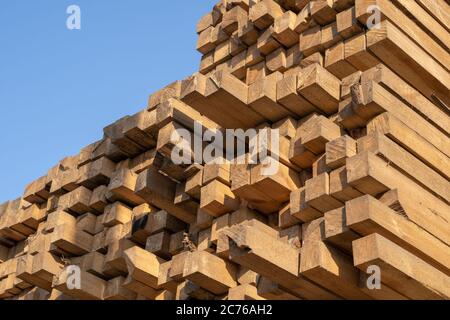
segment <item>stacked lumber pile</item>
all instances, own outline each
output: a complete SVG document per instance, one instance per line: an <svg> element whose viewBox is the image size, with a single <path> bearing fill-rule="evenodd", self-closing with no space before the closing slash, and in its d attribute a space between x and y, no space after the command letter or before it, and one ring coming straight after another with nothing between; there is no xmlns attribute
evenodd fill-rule
<svg viewBox="0 0 450 320"><path fill-rule="evenodd" d="M315 0L223 0L197 24L198 49L203 55L199 72L186 79L175 82L152 95L145 110L123 118L105 128L103 138L58 163L46 175L27 186L22 198L0 205L0 299L46 300L67 299L148 299L155 300L220 299L236 300L291 299L450 299L450 93L450 7L442 0ZM279 166L277 174L261 176L262 164L208 164L176 165L170 156L176 146L172 136L177 128L194 132L195 122L202 121L203 130L271 128L280 130ZM366 285L372 265L381 268L381 289L371 291ZM74 289L68 285L71 265L81 269L81 285ZM381 10L381 21L377 28L369 28L370 6L375 5Z"/></svg>

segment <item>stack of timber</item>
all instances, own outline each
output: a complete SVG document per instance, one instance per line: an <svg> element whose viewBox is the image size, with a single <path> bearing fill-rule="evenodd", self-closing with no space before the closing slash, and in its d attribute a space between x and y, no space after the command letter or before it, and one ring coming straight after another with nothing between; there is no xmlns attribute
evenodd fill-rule
<svg viewBox="0 0 450 320"><path fill-rule="evenodd" d="M298 299L450 299L450 290L450 6L443 0L223 0L198 22L198 49L203 55L198 73L172 84L151 95L145 110L121 119L105 128L103 138L82 149L77 155L63 159L45 175L27 186L21 198L0 205L0 299L30 300L91 299L110 300L226 299L231 300ZM177 165L171 158L176 128L194 132L195 121L201 121L204 130L264 128L280 129L280 144L277 173L261 177L262 164L207 164ZM381 288L373 290L367 287L371 265L381 269ZM80 267L80 286L74 288L67 283L73 266ZM381 22L373 28L372 7L379 7Z"/></svg>

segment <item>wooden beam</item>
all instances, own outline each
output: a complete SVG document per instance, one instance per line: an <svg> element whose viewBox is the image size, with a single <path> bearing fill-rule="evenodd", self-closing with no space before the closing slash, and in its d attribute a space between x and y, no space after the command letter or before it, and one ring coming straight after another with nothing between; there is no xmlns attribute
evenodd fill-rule
<svg viewBox="0 0 450 320"><path fill-rule="evenodd" d="M160 287L172 292L175 292L177 289L178 282L172 279L169 275L170 269L172 265L172 261L168 261L161 264L159 270L158 283L158 287Z"/></svg>
<svg viewBox="0 0 450 320"><path fill-rule="evenodd" d="M312 19L321 25L325 25L335 21L336 17L336 13L333 8L333 0L319 0L315 1L309 2L309 11L310 9Z"/></svg>
<svg viewBox="0 0 450 320"><path fill-rule="evenodd" d="M317 116L315 115L310 118L302 123L298 128L297 133L298 137L301 141L302 145L309 150L315 154L319 155L326 151L326 144L331 141L335 140L341 136L341 129L335 124L324 116Z"/></svg>
<svg viewBox="0 0 450 320"><path fill-rule="evenodd" d="M450 15L448 12L448 6L443 2L437 1L423 0L418 0L418 3L426 10L439 22L446 28L449 33L450 31Z"/></svg>
<svg viewBox="0 0 450 320"><path fill-rule="evenodd" d="M55 227L53 232L51 236L51 244L59 248L68 253L78 256L86 254L90 252L93 244L94 238L93 236L85 232L80 230L76 230L76 226L69 224L63 224Z"/></svg>
<svg viewBox="0 0 450 320"><path fill-rule="evenodd" d="M297 15L297 20L295 26L295 31L300 34L306 30L313 27L317 25L317 24L312 18L311 13L311 9L309 3L306 3L306 4L301 10L298 16Z"/></svg>
<svg viewBox="0 0 450 320"><path fill-rule="evenodd" d="M334 198L344 203L349 200L362 196L362 193L350 185L347 180L347 170L345 166L334 170L330 173L330 195Z"/></svg>
<svg viewBox="0 0 450 320"><path fill-rule="evenodd" d="M356 71L356 72L341 80L341 100L344 101L351 96L351 89L355 84L359 84L361 79L361 76L362 72L358 71ZM339 111L341 110L339 107Z"/></svg>
<svg viewBox="0 0 450 320"><path fill-rule="evenodd" d="M250 20L247 20L238 30L238 38L244 43L250 47L251 46L255 45L257 41L259 33L259 31L255 26Z"/></svg>
<svg viewBox="0 0 450 320"><path fill-rule="evenodd" d="M298 93L308 100L325 113L330 115L336 112L338 107L338 103L340 98L340 81L329 72L318 64L313 64L305 68L304 68L298 79L297 88Z"/></svg>
<svg viewBox="0 0 450 320"><path fill-rule="evenodd" d="M230 128L239 127L243 125L242 122L232 116L231 114L225 113L218 117L218 114L215 110L219 104L210 97L209 100L206 96L206 84L208 80L207 76L200 74L196 74L182 81L181 88L181 101L188 105L216 123L223 127ZM211 109L211 105L215 107Z"/></svg>
<svg viewBox="0 0 450 320"><path fill-rule="evenodd" d="M306 201L306 188L302 188L293 191L290 196L290 211L293 216L301 221L305 222L309 222L316 219L321 217L322 213L318 210L308 205Z"/></svg>
<svg viewBox="0 0 450 320"><path fill-rule="evenodd" d="M209 102L219 110L227 110L243 124L241 125L226 128L243 128L254 127L264 122L264 118L247 106L248 98L248 87L238 79L230 74L222 71L218 71L211 75L205 85L205 96ZM217 115L211 119L217 118ZM242 116L236 116L240 114Z"/></svg>
<svg viewBox="0 0 450 320"><path fill-rule="evenodd" d="M30 207L26 208L19 212L20 217L19 215L18 221L23 224L27 227L36 230L39 228L40 223L44 221L47 215L46 209L38 206L39 205L31 205Z"/></svg>
<svg viewBox="0 0 450 320"><path fill-rule="evenodd" d="M81 270L80 279L81 283L80 288L71 289L67 284L68 279L71 275L69 274L68 269L64 269L62 273L58 275L58 276L55 280L53 287L67 295L76 299L85 300L102 300L103 298L104 291L107 285L107 282L91 274Z"/></svg>
<svg viewBox="0 0 450 320"><path fill-rule="evenodd" d="M328 245L320 241L307 241L303 246L301 251L300 266L300 274L319 284L340 296L347 299L356 300L367 300L371 298L359 289L359 271L353 265L351 258Z"/></svg>
<svg viewBox="0 0 450 320"><path fill-rule="evenodd" d="M310 206L319 211L323 213L342 207L343 203L338 200L334 198L330 195L330 182L328 173L324 173L316 177L307 181L305 187L305 200L308 206Z"/></svg>
<svg viewBox="0 0 450 320"><path fill-rule="evenodd" d="M397 169L420 185L425 188L445 202L450 201L450 191L448 188L449 184L448 180L441 176L394 142L385 136L378 133L375 133L362 138L358 140L358 152L369 151L378 155L382 158L388 161Z"/></svg>
<svg viewBox="0 0 450 320"><path fill-rule="evenodd" d="M196 32L199 33L211 26L214 26L221 21L222 15L220 12L221 11L213 10L211 12L203 16L202 17L198 22L196 26Z"/></svg>
<svg viewBox="0 0 450 320"><path fill-rule="evenodd" d="M304 57L309 56L322 50L322 41L321 26L316 26L302 32L300 35L300 51Z"/></svg>
<svg viewBox="0 0 450 320"><path fill-rule="evenodd" d="M119 238L113 239L104 242L108 246L107 252L104 258L103 268L102 273L108 277L118 277L116 276L127 274L128 272L127 266L125 261L123 252L128 249L135 246L135 243L131 241L126 238ZM108 230L113 230L121 226L116 226Z"/></svg>
<svg viewBox="0 0 450 320"><path fill-rule="evenodd" d="M269 279L261 276L257 287L258 291L258 295L268 300L283 300L287 301L292 300L302 300L295 295L286 291L290 291L282 287L277 283Z"/></svg>
<svg viewBox="0 0 450 320"><path fill-rule="evenodd" d="M279 4L272 0L263 0L250 7L249 19L259 30L264 30L274 23L275 19L283 15L283 11Z"/></svg>
<svg viewBox="0 0 450 320"><path fill-rule="evenodd" d="M80 176L79 184L84 186L87 188L92 190L101 185L106 185L109 183L115 169L115 163L105 157L99 159L79 168L79 178Z"/></svg>
<svg viewBox="0 0 450 320"><path fill-rule="evenodd" d="M105 260L105 256L99 253L94 251L80 257L76 257L71 259L71 263L78 266L83 270L92 274L98 277L103 278L104 276L103 272Z"/></svg>
<svg viewBox="0 0 450 320"><path fill-rule="evenodd" d="M361 33L354 36L344 41L344 54L345 60L358 70L365 71L379 64L380 62L378 58L368 50L367 43L367 39L365 34Z"/></svg>
<svg viewBox="0 0 450 320"><path fill-rule="evenodd" d="M132 221L132 209L124 204L120 202L114 202L113 204L109 205L105 209L104 215L102 220L102 222L105 227L111 227L118 224L125 224Z"/></svg>
<svg viewBox="0 0 450 320"><path fill-rule="evenodd" d="M66 210L75 214L80 215L84 214L90 210L89 206L89 202L92 196L92 191L82 186L81 186L76 189L60 197L58 201L58 208L61 210Z"/></svg>
<svg viewBox="0 0 450 320"><path fill-rule="evenodd" d="M357 71L355 67L345 59L345 46L344 42L340 41L326 50L325 55L325 68L335 76L340 79L344 79Z"/></svg>
<svg viewBox="0 0 450 320"><path fill-rule="evenodd" d="M215 217L218 217L224 214L238 209L239 205L239 201L228 186L224 184L217 180L216 180L202 187L201 192L201 201L200 205L200 209Z"/></svg>
<svg viewBox="0 0 450 320"><path fill-rule="evenodd" d="M331 23L326 26L322 27L321 32L321 49L326 50L333 46L342 40L342 37L339 35L336 22L332 22L334 23Z"/></svg>
<svg viewBox="0 0 450 320"><path fill-rule="evenodd" d="M356 16L362 24L368 25L367 24L368 6L372 5L376 5L387 20L383 21L381 24L386 23L391 24L400 30L400 29L414 41L416 46L420 46L419 50L423 50L432 57L449 71L450 65L450 54L436 43L422 28L409 18L409 15L405 14L395 6L393 2L382 0L355 0L355 6ZM370 30L368 34L372 33L374 30ZM401 43L394 42L398 45ZM405 49L401 46L398 47Z"/></svg>
<svg viewBox="0 0 450 320"><path fill-rule="evenodd" d="M89 207L97 214L102 213L104 209L108 203L108 199L107 201L106 196L108 190L107 186L99 186L93 190L92 195L89 201Z"/></svg>
<svg viewBox="0 0 450 320"><path fill-rule="evenodd" d="M360 117L368 121L384 112L388 112L403 122L417 133L443 152L450 153L449 149L450 143L447 137L440 131L416 113L400 100L390 93L380 85L374 82L369 82L357 87L353 87L352 99L354 104L353 108Z"/></svg>
<svg viewBox="0 0 450 320"><path fill-rule="evenodd" d="M357 147L356 141L347 135L343 136L331 141L326 144L326 165L331 168L334 169L344 166L346 162L346 159L355 155L356 155Z"/></svg>
<svg viewBox="0 0 450 320"><path fill-rule="evenodd" d="M228 294L228 300L233 301L241 301L262 300L266 300L266 299L258 295L258 290L255 286L248 284L243 284L245 285L240 285L233 288L230 288Z"/></svg>
<svg viewBox="0 0 450 320"><path fill-rule="evenodd" d="M345 206L328 212L324 213L325 238L327 242L347 253L350 254L352 253L352 242L360 238L359 234L349 228L347 224L347 219Z"/></svg>
<svg viewBox="0 0 450 320"><path fill-rule="evenodd" d="M400 0L395 3L397 7L401 9L406 15L410 15L415 22L419 24L420 27L426 29L427 34L431 37L444 48L450 49L450 41L448 35L450 30L450 26L443 27L426 10L427 9L422 8L418 2L414 2L402 0Z"/></svg>
<svg viewBox="0 0 450 320"><path fill-rule="evenodd" d="M282 105L289 110L299 117L303 117L318 110L311 103L302 96L298 94L297 90L298 84L297 86L298 75L296 74L294 75L286 76L282 79L278 81L277 86L277 99L278 103Z"/></svg>
<svg viewBox="0 0 450 320"><path fill-rule="evenodd" d="M173 219L174 221L178 221L176 218L170 215L165 211L161 211L153 207L149 207L142 215L133 219L132 234L131 238L135 241L140 244L145 245L148 237L152 234L163 230L166 224L170 224L169 220Z"/></svg>
<svg viewBox="0 0 450 320"><path fill-rule="evenodd" d="M140 296L150 300L154 300L160 293L161 295L161 290L157 290L138 281L134 279L130 276L127 276L127 277L124 282L123 281L122 287L133 292L134 292Z"/></svg>
<svg viewBox="0 0 450 320"><path fill-rule="evenodd" d="M353 242L354 265L366 273L368 265L376 265L381 268L382 282L398 292L412 299L423 299L427 300L446 299L450 298L450 290L449 277L399 246L382 236L377 234L373 234Z"/></svg>
<svg viewBox="0 0 450 320"><path fill-rule="evenodd" d="M362 27L357 20L355 6L341 12L337 14L336 19L337 26L337 30L343 39L347 39L363 31Z"/></svg>
<svg viewBox="0 0 450 320"><path fill-rule="evenodd" d="M159 269L164 260L149 252L136 246L124 251L124 257L127 265L129 276L133 279L145 285L153 288L158 290L158 283Z"/></svg>
<svg viewBox="0 0 450 320"><path fill-rule="evenodd" d="M17 277L25 281L41 288L45 290L50 291L52 287L52 283L55 276L59 275L63 268L63 265L60 260L53 255L47 252L42 252L33 256L29 255L20 256L17 260L10 260L11 262L15 262L14 268L16 272Z"/></svg>
<svg viewBox="0 0 450 320"><path fill-rule="evenodd" d="M190 212L181 207L176 206L173 201L175 196L176 183L153 169L149 169L139 174L135 189L135 193L146 200L146 201L155 205L155 206L165 210L179 219L187 223L195 222L195 212Z"/></svg>
<svg viewBox="0 0 450 320"><path fill-rule="evenodd" d="M126 168L119 168L114 174L111 179L110 183L108 187L109 191L113 193L117 200L119 200L131 206L137 206L143 204L145 201L134 193L134 188L136 184L137 178L137 174Z"/></svg>
<svg viewBox="0 0 450 320"><path fill-rule="evenodd" d="M170 249L170 243L171 235L168 231L162 231L160 232L152 235L148 237L145 249L150 252L164 259L169 259L171 258Z"/></svg>
<svg viewBox="0 0 450 320"><path fill-rule="evenodd" d="M394 189L384 194L380 199L381 201L399 214L405 216L410 220L430 233L448 245L450 244L450 236L447 231L449 226L448 222L443 219L439 215L435 215L432 211L417 200L414 194L403 191L403 189Z"/></svg>
<svg viewBox="0 0 450 320"><path fill-rule="evenodd" d="M251 108L256 112L262 115L266 119L272 122L276 122L293 114L282 106L277 103L276 83L283 78L281 72L275 72L268 76L260 79L251 84L249 87L248 101Z"/></svg>
<svg viewBox="0 0 450 320"><path fill-rule="evenodd" d="M367 45L370 51L376 55L379 59L429 99L433 101L434 96L442 100L446 105L450 105L450 73L414 42L408 39L406 35L396 27L390 21L382 21L380 29L372 29L367 32ZM444 57L437 60L440 61L445 61ZM448 62L450 59L446 58Z"/></svg>
<svg viewBox="0 0 450 320"><path fill-rule="evenodd" d="M240 6L234 6L229 10L224 13L222 18L221 25L223 29L228 35L232 35L235 31L237 31L242 24L246 21L248 20L248 15L247 11Z"/></svg>
<svg viewBox="0 0 450 320"><path fill-rule="evenodd" d="M199 286L217 295L226 293L229 289L234 287L237 285L236 280L236 266L229 262L211 254L205 251L198 251L190 254L187 258L184 266L183 277L193 282Z"/></svg>
<svg viewBox="0 0 450 320"><path fill-rule="evenodd" d="M298 251L282 241L278 241L270 236L261 232L256 228L249 226L236 225L224 231L231 242L230 247L230 257L232 261L249 268L295 292L300 297L316 299L336 299L337 296L317 286L299 274L299 270L300 260ZM274 255L275 252L284 253Z"/></svg>
<svg viewBox="0 0 450 320"><path fill-rule="evenodd" d="M202 300L207 301L211 300L215 300L218 298L214 294L202 288L198 285L191 281L187 280L180 283L177 287L175 296L175 300Z"/></svg>
<svg viewBox="0 0 450 320"><path fill-rule="evenodd" d="M231 190L236 196L249 202L253 208L263 213L268 214L276 212L280 209L281 204L276 201L262 191L261 191L251 184L251 169L249 165L232 165L231 177L232 183Z"/></svg>
<svg viewBox="0 0 450 320"><path fill-rule="evenodd" d="M406 103L413 110L435 126L443 133L448 136L447 128L450 126L450 120L445 111L440 108L430 101L383 64L380 64L365 72L361 76L361 82L363 83L373 81L378 83L399 99Z"/></svg>
<svg viewBox="0 0 450 320"><path fill-rule="evenodd" d="M152 110L158 105L162 103L163 103L171 98L179 98L181 93L181 81L175 81L162 89L158 90L158 91L153 93L149 98L148 105L148 110Z"/></svg>
<svg viewBox="0 0 450 320"><path fill-rule="evenodd" d="M450 255L448 251L447 245L442 242L429 233L420 226L398 214L381 202L368 195L350 201L346 203L346 222L347 226L359 234L364 236L376 233L381 235L417 256L445 274L450 275Z"/></svg>
<svg viewBox="0 0 450 320"><path fill-rule="evenodd" d="M430 140L423 137L416 130L412 130L413 126L407 126L406 124L390 113L385 113L375 118L367 125L368 134L383 134L409 152L429 167L434 170L447 179L450 179L450 166L448 162L448 151L444 149L440 149L433 145Z"/></svg>
<svg viewBox="0 0 450 320"><path fill-rule="evenodd" d="M0 263L2 263L8 260L8 256L9 248L6 247L2 245L0 245Z"/></svg>
<svg viewBox="0 0 450 320"><path fill-rule="evenodd" d="M409 300L408 298L401 294L384 284L380 288L375 290L373 289L369 289L367 284L374 280L370 279L370 275L360 270L360 279L359 286L361 290L373 298L377 300L391 300L396 301L405 300Z"/></svg>
<svg viewBox="0 0 450 320"><path fill-rule="evenodd" d="M386 162L372 153L364 152L347 160L347 174L348 182L354 187L365 194L369 194L375 196L393 189L401 189L414 195L416 199L431 210L444 221L450 221L450 210L449 206L418 185L398 171L392 167L388 166Z"/></svg>
<svg viewBox="0 0 450 320"><path fill-rule="evenodd" d="M291 11L286 11L284 14L276 18L274 22L274 38L286 47L290 47L289 48L298 43L299 39L299 34L295 30L295 24L297 20L297 15Z"/></svg>
<svg viewBox="0 0 450 320"><path fill-rule="evenodd" d="M137 294L123 287L123 283L124 283L126 279L125 278L120 276L112 279L108 281L104 292L104 297L103 295L104 300L136 300L137 296Z"/></svg>
<svg viewBox="0 0 450 320"><path fill-rule="evenodd" d="M144 110L133 115L127 119L122 127L122 134L126 137L140 146L143 150L147 150L153 148L156 144L155 135L156 117L156 113L154 110L150 111Z"/></svg>

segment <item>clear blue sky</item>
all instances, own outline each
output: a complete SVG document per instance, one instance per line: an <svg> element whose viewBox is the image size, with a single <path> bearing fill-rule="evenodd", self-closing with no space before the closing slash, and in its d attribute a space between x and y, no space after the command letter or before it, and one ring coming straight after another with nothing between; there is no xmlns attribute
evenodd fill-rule
<svg viewBox="0 0 450 320"><path fill-rule="evenodd" d="M166 1L144 0L42 0L38 1L20 0L10 0L0 3L0 115L1 119L0 154L0 203L21 196L26 184L43 175L63 157L75 154L83 147L102 137L102 128L127 114L132 114L145 107L149 94L176 80L184 78L198 69L200 56L195 50L196 39L195 26L199 18L211 10L217 0L178 0ZM82 29L69 31L66 27L66 8L73 3L81 8Z"/></svg>

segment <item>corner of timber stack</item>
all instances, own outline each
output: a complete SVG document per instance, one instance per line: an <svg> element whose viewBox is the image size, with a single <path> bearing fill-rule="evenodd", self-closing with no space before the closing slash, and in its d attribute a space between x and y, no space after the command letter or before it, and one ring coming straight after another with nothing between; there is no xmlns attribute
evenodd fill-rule
<svg viewBox="0 0 450 320"><path fill-rule="evenodd" d="M146 108L104 127L102 138L56 164L43 176L27 185L22 197L0 204L0 300L265 300L340 299L369 300L450 299L450 6L444 0L221 0L197 23L197 49L202 55L198 73L176 81L149 96ZM209 131L224 133L226 129L279 129L278 149L271 143L266 149L268 163L277 165L278 170L270 175L261 174L268 164L250 162L176 164L172 157L180 141L193 149L200 138L200 152L210 149L199 136L197 122L201 122L200 134ZM381 269L381 288L372 290L367 286L373 265ZM370 23L370 7L378 6L381 19L375 29ZM248 138L241 158L252 159ZM214 141L214 146L224 149L224 141ZM73 281L73 270L78 271L79 283ZM192 135L186 139L180 132Z"/></svg>

